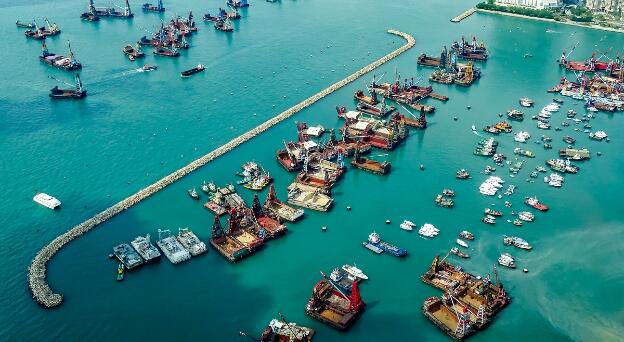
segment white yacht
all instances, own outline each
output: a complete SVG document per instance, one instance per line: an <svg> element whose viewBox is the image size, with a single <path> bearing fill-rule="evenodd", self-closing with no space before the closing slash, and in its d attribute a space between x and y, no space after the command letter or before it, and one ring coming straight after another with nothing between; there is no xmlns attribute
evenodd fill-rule
<svg viewBox="0 0 624 342"><path fill-rule="evenodd" d="M407 231L411 231L413 230L413 226L409 223L408 222L410 221L404 221L404 222L400 224L400 228Z"/></svg>
<svg viewBox="0 0 624 342"><path fill-rule="evenodd" d="M366 280L368 279L368 276L360 269L354 264L352 265L346 264L342 266L343 270L354 277Z"/></svg>
<svg viewBox="0 0 624 342"><path fill-rule="evenodd" d="M55 209L61 205L61 202L56 198L47 194L43 193L37 193L33 198L33 200L37 203L46 207L50 209Z"/></svg>
<svg viewBox="0 0 624 342"><path fill-rule="evenodd" d="M438 235L439 231L434 225L428 223L424 223L420 228L418 232L421 235L427 237L434 237Z"/></svg>
<svg viewBox="0 0 624 342"><path fill-rule="evenodd" d="M456 243L461 246L465 248L468 248L469 247L467 242L464 241L460 239L456 239Z"/></svg>
<svg viewBox="0 0 624 342"><path fill-rule="evenodd" d="M517 142L525 143L530 137L530 135L529 133L525 131L521 131L514 135L514 140Z"/></svg>
<svg viewBox="0 0 624 342"><path fill-rule="evenodd" d="M498 263L503 266L510 268L514 268L516 267L515 263L515 259L508 253L503 253L498 259Z"/></svg>

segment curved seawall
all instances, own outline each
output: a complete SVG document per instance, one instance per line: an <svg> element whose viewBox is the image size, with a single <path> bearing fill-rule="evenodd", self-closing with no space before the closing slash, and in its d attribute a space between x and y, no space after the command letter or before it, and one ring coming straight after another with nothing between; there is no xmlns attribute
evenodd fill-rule
<svg viewBox="0 0 624 342"><path fill-rule="evenodd" d="M55 307L61 304L63 299L62 295L53 292L46 280L47 263L56 253L68 243L102 223L156 193L162 189L224 154L305 108L403 53L415 45L415 39L409 34L394 30L388 30L388 33L400 36L406 40L406 44L339 81L270 119L174 172L99 213L87 220L75 226L53 240L39 251L32 261L28 271L28 284L35 300L43 306L49 308Z"/></svg>

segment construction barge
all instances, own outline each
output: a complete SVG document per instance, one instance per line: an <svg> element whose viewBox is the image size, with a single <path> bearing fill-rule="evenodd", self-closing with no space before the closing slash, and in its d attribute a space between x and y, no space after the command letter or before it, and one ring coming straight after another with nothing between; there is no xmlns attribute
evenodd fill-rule
<svg viewBox="0 0 624 342"><path fill-rule="evenodd" d="M189 260L191 258L191 254L180 243L175 236L173 236L169 230L164 230L158 229L158 239L156 243L158 247L162 250L165 255L170 261L171 263L176 264Z"/></svg>
<svg viewBox="0 0 624 342"><path fill-rule="evenodd" d="M236 262L253 253L250 249L230 236L222 227L218 216L215 216L212 228L212 235L209 241L213 248L228 260L231 262Z"/></svg>
<svg viewBox="0 0 624 342"><path fill-rule="evenodd" d="M124 7L121 8L121 11L114 7L95 7L93 0L89 0L87 12L82 13L80 17L84 20L91 21L99 21L101 17L118 18L126 19L130 19L134 17L134 15L131 10L128 0L125 0Z"/></svg>
<svg viewBox="0 0 624 342"><path fill-rule="evenodd" d="M199 239L190 229L186 228L180 228L177 238L178 242L192 255L190 256L196 256L206 252L207 250L205 243L199 240Z"/></svg>
<svg viewBox="0 0 624 342"><path fill-rule="evenodd" d="M71 46L68 41L69 56L66 57L62 55L53 54L48 51L47 45L44 38L42 45L42 54L38 57L44 63L62 70L67 71L71 71L78 70L82 68L82 64L76 60L73 51L71 50Z"/></svg>
<svg viewBox="0 0 624 342"><path fill-rule="evenodd" d="M353 282L351 295L347 296L341 289L337 287L321 272L325 279L318 282L313 289L312 294L306 306L305 310L306 314L338 330L346 330L353 325L358 318L360 314L364 311L365 305L360 296L357 282Z"/></svg>
<svg viewBox="0 0 624 342"><path fill-rule="evenodd" d="M381 175L387 175L390 171L391 165L389 161L380 162L361 156L356 152L356 153L351 161L351 165L356 168L376 174Z"/></svg>
<svg viewBox="0 0 624 342"><path fill-rule="evenodd" d="M274 185L270 185L267 195L267 197L264 205L265 213L275 219L282 219L290 222L294 222L303 217L304 213L303 209L296 209L289 206L280 201L277 197L275 190Z"/></svg>
<svg viewBox="0 0 624 342"><path fill-rule="evenodd" d="M139 266L143 264L143 260L140 256L129 244L123 243L113 248L113 253L115 257L119 260L119 262L123 264L128 271Z"/></svg>
<svg viewBox="0 0 624 342"><path fill-rule="evenodd" d="M333 198L323 193L320 189L295 182L288 187L288 203L298 206L314 210L325 212L330 208L333 202Z"/></svg>
<svg viewBox="0 0 624 342"><path fill-rule="evenodd" d="M260 234L265 236L265 240L269 238L276 238L286 233L287 231L287 226L281 222L280 216L276 217L273 215L262 206L261 205L257 194L254 194L254 198L251 209L253 213L253 216L259 227L268 233Z"/></svg>
<svg viewBox="0 0 624 342"><path fill-rule="evenodd" d="M441 300L437 298L428 298L423 305L423 313L446 333L453 338L460 340L471 334L471 329L479 330L484 328L492 321L493 317L503 309L510 302L510 298L499 281L496 269L494 271L496 284L490 280L490 276L482 278L463 271L461 267L449 263L436 256L430 267L421 277L422 281L445 292Z"/></svg>
<svg viewBox="0 0 624 342"><path fill-rule="evenodd" d="M139 236L132 241L131 244L132 246L143 259L145 262L149 262L153 260L158 260L161 256L160 252L151 242L149 233L145 236Z"/></svg>

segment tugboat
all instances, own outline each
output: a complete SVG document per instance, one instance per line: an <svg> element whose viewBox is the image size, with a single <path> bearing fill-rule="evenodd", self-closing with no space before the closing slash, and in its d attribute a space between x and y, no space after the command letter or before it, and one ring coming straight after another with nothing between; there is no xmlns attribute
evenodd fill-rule
<svg viewBox="0 0 624 342"><path fill-rule="evenodd" d="M202 64L198 64L197 66L191 69L184 71L181 72L181 77L189 77L194 74L201 72L205 70L205 68Z"/></svg>
<svg viewBox="0 0 624 342"><path fill-rule="evenodd" d="M464 258L470 258L470 255L464 252L459 250L457 247L453 247L449 252L459 257Z"/></svg>
<svg viewBox="0 0 624 342"><path fill-rule="evenodd" d="M195 188L194 188L187 190L187 191L190 197L196 200L199 200L200 198L200 197Z"/></svg>
<svg viewBox="0 0 624 342"><path fill-rule="evenodd" d="M135 46L128 44L123 47L123 51L128 57L131 61L134 61L135 59L144 57L146 55L142 52L140 44L137 42Z"/></svg>
<svg viewBox="0 0 624 342"><path fill-rule="evenodd" d="M516 267L515 260L509 253L503 253L498 259L498 263L503 266L513 269L517 268Z"/></svg>
<svg viewBox="0 0 624 342"><path fill-rule="evenodd" d="M117 281L121 281L124 279L125 269L124 265L121 263L119 263L117 271Z"/></svg>
<svg viewBox="0 0 624 342"><path fill-rule="evenodd" d="M83 87L82 83L78 74L75 74L75 82L74 89L60 89L56 86L50 90L49 96L53 99L81 99L87 96L87 91Z"/></svg>
<svg viewBox="0 0 624 342"><path fill-rule="evenodd" d="M525 204L526 204L540 211L548 211L549 207L539 202L540 201L536 198L538 197L527 197L525 200Z"/></svg>

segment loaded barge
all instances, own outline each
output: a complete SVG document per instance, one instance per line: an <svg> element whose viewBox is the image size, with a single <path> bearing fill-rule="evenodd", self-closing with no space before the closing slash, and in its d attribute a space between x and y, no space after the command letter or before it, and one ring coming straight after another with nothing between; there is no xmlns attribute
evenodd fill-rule
<svg viewBox="0 0 624 342"><path fill-rule="evenodd" d="M436 256L430 267L421 277L422 281L445 292L442 300L429 298L423 305L423 313L451 337L460 340L468 334L470 327L479 330L485 328L491 321L495 315L499 312L511 301L499 280L497 270L493 269L496 283L492 282L489 275L484 278L475 276L462 270L460 266L452 265ZM463 333L458 334L458 327L464 329ZM452 313L462 313L456 316Z"/></svg>
<svg viewBox="0 0 624 342"><path fill-rule="evenodd" d="M210 239L210 244L224 257L231 262L236 262L251 254L250 250L242 244L228 235L222 227L218 216L215 216L212 228L212 235Z"/></svg>
<svg viewBox="0 0 624 342"><path fill-rule="evenodd" d="M303 217L304 213L303 209L296 209L289 206L280 201L277 197L275 191L274 185L270 185L267 195L267 197L264 205L265 213L275 219L283 219L290 222L294 222Z"/></svg>
<svg viewBox="0 0 624 342"><path fill-rule="evenodd" d="M82 83L78 74L75 74L75 89L60 89L56 86L50 90L49 96L53 99L81 99L87 96L87 91L83 87Z"/></svg>
<svg viewBox="0 0 624 342"><path fill-rule="evenodd" d="M279 313L280 319L272 319L261 335L259 342L311 342L315 332L313 329L295 324L287 321L281 313ZM246 334L241 332L241 335L246 336Z"/></svg>
<svg viewBox="0 0 624 342"><path fill-rule="evenodd" d="M178 233L177 239L180 243L192 256L196 256L206 252L207 251L205 243L199 240L199 239L192 231L187 228L180 228Z"/></svg>
<svg viewBox="0 0 624 342"><path fill-rule="evenodd" d="M324 212L330 208L333 202L333 198L321 192L321 189L294 182L288 188L288 203L298 206Z"/></svg>
<svg viewBox="0 0 624 342"><path fill-rule="evenodd" d="M69 71L78 70L82 68L81 63L76 60L72 50L69 42L68 41L69 55L67 58L66 56L49 53L45 39L42 44L42 54L38 57L41 61L47 64L62 70Z"/></svg>
<svg viewBox="0 0 624 342"><path fill-rule="evenodd" d="M156 243L158 247L162 250L165 255L173 264L177 264L190 259L191 255L180 243L175 236L173 236L169 230L162 230L158 229L158 239Z"/></svg>
<svg viewBox="0 0 624 342"><path fill-rule="evenodd" d="M150 236L148 233L145 237L139 236L132 241L131 244L132 246L137 252L145 261L145 262L149 262L153 260L158 260L161 255L160 251L151 243Z"/></svg>
<svg viewBox="0 0 624 342"><path fill-rule="evenodd" d="M113 253L116 258L124 265L126 269L130 270L143 264L143 260L131 246L125 243L123 243L113 248Z"/></svg>
<svg viewBox="0 0 624 342"><path fill-rule="evenodd" d="M282 223L279 216L275 217L272 217L271 213L262 206L261 205L257 194L254 194L254 198L251 209L253 212L254 217L259 226L268 232L268 237L273 238L279 237L287 232L287 228L285 224Z"/></svg>
<svg viewBox="0 0 624 342"><path fill-rule="evenodd" d="M356 168L376 174L381 175L385 175L390 172L391 163L387 161L380 162L367 158L360 156L356 149L355 155L351 161L351 165Z"/></svg>
<svg viewBox="0 0 624 342"><path fill-rule="evenodd" d="M312 294L306 306L305 311L308 315L338 330L346 330L358 319L359 315L364 311L365 305L360 296L357 281L352 284L351 296L347 296L344 292L329 281L325 275L321 272L324 279L318 282L313 289Z"/></svg>

